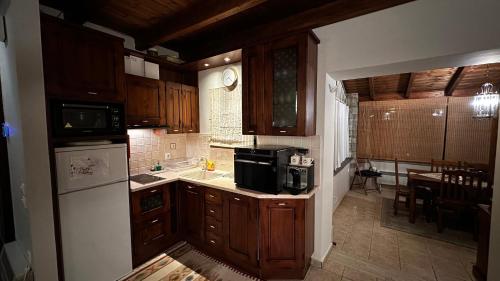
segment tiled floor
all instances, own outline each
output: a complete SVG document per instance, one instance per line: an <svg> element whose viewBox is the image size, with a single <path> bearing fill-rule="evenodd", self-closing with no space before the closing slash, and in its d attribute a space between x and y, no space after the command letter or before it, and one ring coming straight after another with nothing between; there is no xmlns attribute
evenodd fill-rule
<svg viewBox="0 0 500 281"><path fill-rule="evenodd" d="M394 230L380 226L381 196L393 197L393 193L387 189L381 194L371 193L367 196L353 191L349 192L333 215L334 232L333 239L337 244L327 258L322 269L311 268L305 280L349 280L354 281L385 280L405 281L422 280L430 281L475 280L472 274L472 266L475 259L475 250Z"/></svg>

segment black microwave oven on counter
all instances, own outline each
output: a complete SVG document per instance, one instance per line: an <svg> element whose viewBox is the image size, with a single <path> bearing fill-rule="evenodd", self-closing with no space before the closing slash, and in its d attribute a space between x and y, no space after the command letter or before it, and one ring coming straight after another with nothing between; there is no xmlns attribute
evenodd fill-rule
<svg viewBox="0 0 500 281"><path fill-rule="evenodd" d="M294 148L286 146L259 145L255 146L239 147L235 148L234 161L234 176L235 182L238 187L259 191L272 194L279 194L283 189L286 183L287 165L290 157L294 151Z"/></svg>
<svg viewBox="0 0 500 281"><path fill-rule="evenodd" d="M96 136L122 135L126 134L125 121L124 105L117 103L100 103L88 102L66 101L53 100L50 104L50 110L52 130L53 137L73 137Z"/></svg>

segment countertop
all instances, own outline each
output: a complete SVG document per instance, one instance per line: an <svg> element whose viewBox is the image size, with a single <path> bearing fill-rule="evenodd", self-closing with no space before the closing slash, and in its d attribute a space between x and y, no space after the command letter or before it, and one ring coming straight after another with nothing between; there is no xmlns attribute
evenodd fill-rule
<svg viewBox="0 0 500 281"><path fill-rule="evenodd" d="M293 195L285 191L279 194L269 194L261 192L237 187L232 177L228 177L229 172L219 171L214 171L220 173L224 173L226 176L210 179L201 180L184 177L183 175L200 170L200 168L192 168L194 169L185 170L181 172L173 172L169 171L161 173L155 173L154 175L165 179L147 184L141 184L130 180L130 190L133 192L176 181L182 181L230 192L236 193L247 196L264 199L309 199L315 194L319 187L316 186L307 193L302 193L297 195Z"/></svg>

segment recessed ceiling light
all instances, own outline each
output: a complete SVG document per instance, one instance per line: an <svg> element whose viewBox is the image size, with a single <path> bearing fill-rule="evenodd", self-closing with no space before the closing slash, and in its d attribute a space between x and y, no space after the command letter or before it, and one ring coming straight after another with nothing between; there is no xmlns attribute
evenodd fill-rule
<svg viewBox="0 0 500 281"><path fill-rule="evenodd" d="M225 57L224 60L226 62L230 62L231 59L229 57Z"/></svg>
<svg viewBox="0 0 500 281"><path fill-rule="evenodd" d="M210 64L206 63L204 63L205 68L206 67L210 66Z"/></svg>

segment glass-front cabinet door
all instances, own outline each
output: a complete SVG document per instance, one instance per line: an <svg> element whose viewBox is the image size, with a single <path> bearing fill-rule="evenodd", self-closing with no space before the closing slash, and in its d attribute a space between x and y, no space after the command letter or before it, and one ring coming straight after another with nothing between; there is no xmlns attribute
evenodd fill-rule
<svg viewBox="0 0 500 281"><path fill-rule="evenodd" d="M300 60L301 50L300 40L295 37L278 41L270 44L267 50L266 71L266 101L267 107L266 111L268 118L268 131L273 135L296 135L300 120L299 119L301 108L300 102L301 90L301 85L300 72L303 64Z"/></svg>

